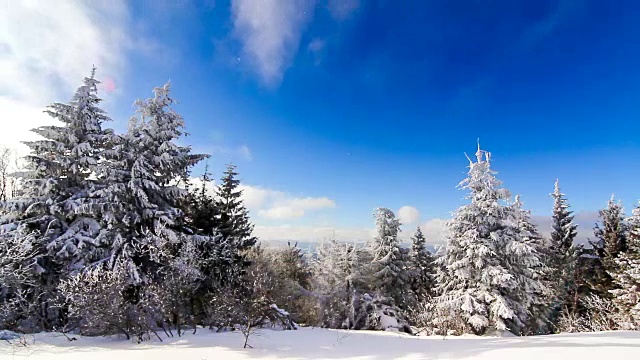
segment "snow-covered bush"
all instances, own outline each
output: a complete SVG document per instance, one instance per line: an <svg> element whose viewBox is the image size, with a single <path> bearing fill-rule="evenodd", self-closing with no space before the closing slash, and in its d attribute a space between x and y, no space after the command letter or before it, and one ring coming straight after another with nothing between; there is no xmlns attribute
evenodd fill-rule
<svg viewBox="0 0 640 360"><path fill-rule="evenodd" d="M21 320L28 319L36 307L33 303L33 288L36 284L35 271L36 253L33 247L34 234L22 231L6 234L0 233L0 328L9 328L16 329L20 327Z"/></svg>
<svg viewBox="0 0 640 360"><path fill-rule="evenodd" d="M105 335L122 334L128 339L133 339L140 341L148 337L150 332L154 332L160 322L159 300L151 287L130 284L128 276L129 268L134 265L118 260L113 269L109 269L101 265L84 271L63 282L60 286L60 290L68 307L69 315L75 322L72 327L77 326L81 333L87 335Z"/></svg>
<svg viewBox="0 0 640 360"><path fill-rule="evenodd" d="M356 307L355 325L354 329L371 330L396 331L404 332L412 334L412 330L407 320L403 311L393 304L393 299L377 294L372 296L365 292L358 300Z"/></svg>
<svg viewBox="0 0 640 360"><path fill-rule="evenodd" d="M159 271L159 282L154 284L151 288L158 300L158 305L159 315L170 328L165 330L172 335L171 328L175 328L179 337L182 335L182 327L188 324L192 326L195 332L196 326L196 320L193 303L196 294L203 278L202 274L198 269L198 264L200 257L195 244L184 238L181 245L177 250L177 254L170 259L168 264L162 267Z"/></svg>
<svg viewBox="0 0 640 360"><path fill-rule="evenodd" d="M635 330L637 329L629 315L616 306L613 300L595 295L590 295L583 298L581 304L585 310L579 313L571 312L567 309L563 311L557 325L559 332L591 332L617 330Z"/></svg>

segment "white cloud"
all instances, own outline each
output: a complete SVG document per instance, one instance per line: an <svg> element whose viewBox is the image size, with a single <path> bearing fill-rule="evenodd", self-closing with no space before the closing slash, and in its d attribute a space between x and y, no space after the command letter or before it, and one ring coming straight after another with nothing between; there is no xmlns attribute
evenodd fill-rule
<svg viewBox="0 0 640 360"><path fill-rule="evenodd" d="M297 218L304 216L307 212L330 208L334 208L336 205L334 201L326 197L296 197L281 191L266 189L249 185L240 185L243 192L243 199L247 207L262 218L279 220Z"/></svg>
<svg viewBox="0 0 640 360"><path fill-rule="evenodd" d="M248 185L241 184L240 187L243 193L243 199L245 206L249 209L253 211L259 211L265 204L271 198L284 196L284 193L276 191Z"/></svg>
<svg viewBox="0 0 640 360"><path fill-rule="evenodd" d="M263 217L273 219L288 219L300 217L304 216L304 210L300 208L296 208L291 206L276 206L265 210L261 210L257 213Z"/></svg>
<svg viewBox="0 0 640 360"><path fill-rule="evenodd" d="M265 85L271 87L279 85L286 70L291 64L298 49L302 31L313 14L315 3L311 0L284 1L276 0L233 0L232 7L234 30L234 34L242 43L242 59L246 59L250 67L258 74Z"/></svg>
<svg viewBox="0 0 640 360"><path fill-rule="evenodd" d="M311 211L335 207L335 202L325 197L312 197L300 198L290 197L280 192L275 192L278 198L274 202L272 207L259 211L258 214L264 218L275 219L290 219L304 216L306 211Z"/></svg>
<svg viewBox="0 0 640 360"><path fill-rule="evenodd" d="M275 190L244 184L240 184L238 189L242 191L242 198L245 206L250 210L252 214L257 214L259 217L252 220L259 222L260 218L276 220L281 220L297 218L301 217L311 211L333 208L336 206L335 201L325 197L297 197L282 191ZM199 188L203 185L199 178L191 178L190 181L192 188ZM206 184L207 192L213 196L215 189L215 184L213 181Z"/></svg>
<svg viewBox="0 0 640 360"><path fill-rule="evenodd" d="M415 207L411 206L403 206L398 210L397 215L402 224L414 224L418 222L420 217L420 213Z"/></svg>
<svg viewBox="0 0 640 360"><path fill-rule="evenodd" d="M428 244L439 245L444 245L445 243L447 229L446 224L447 220L438 218L433 218L421 224L421 229L425 237Z"/></svg>
<svg viewBox="0 0 640 360"><path fill-rule="evenodd" d="M103 94L116 91L125 67L125 60L122 45L127 43L125 27L128 16L125 1L95 2L71 1L11 1L2 5L3 9L0 13L0 107L2 126L0 133L0 143L16 148L23 153L27 150L17 142L34 139L35 135L28 133L31 128L51 123L51 118L42 113L46 105L54 101L67 101L85 76L89 75L92 65L98 66L98 77L106 80L108 87L103 89Z"/></svg>

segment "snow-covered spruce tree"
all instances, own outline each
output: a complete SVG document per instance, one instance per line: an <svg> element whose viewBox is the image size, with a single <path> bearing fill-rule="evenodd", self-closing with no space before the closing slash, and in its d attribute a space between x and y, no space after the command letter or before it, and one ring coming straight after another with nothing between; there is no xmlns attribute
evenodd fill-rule
<svg viewBox="0 0 640 360"><path fill-rule="evenodd" d="M99 174L108 185L93 194L100 201L99 206L104 227L99 236L99 240L112 245L109 261L113 265L119 260L127 271L131 294L134 302L141 285L149 282L158 275L158 270L172 255L166 251L186 241L211 241L210 237L189 235L183 226L183 213L178 207L186 195L186 190L178 185L187 181L190 168L206 156L192 153L190 148L177 145L176 141L183 135L184 123L182 117L171 109L173 101L169 95L169 82L162 87L154 89L154 97L143 101L136 101L139 117L131 119L128 130L109 154L108 161L101 169Z"/></svg>
<svg viewBox="0 0 640 360"><path fill-rule="evenodd" d="M376 222L376 236L368 242L359 257L363 262L356 283L361 290L356 309L356 329L383 330L393 328L407 332L411 332L406 319L405 311L410 299L410 289L407 274L407 252L401 248L398 233L400 229L400 222L391 210L384 208L378 208L374 214Z"/></svg>
<svg viewBox="0 0 640 360"><path fill-rule="evenodd" d="M607 208L599 211L599 215L601 224L597 224L593 231L598 240L594 243L594 247L598 253L599 257L606 259L613 259L617 257L619 253L627 250L627 243L626 236L627 231L624 216L624 209L620 201L616 201L613 194L611 198L608 202Z"/></svg>
<svg viewBox="0 0 640 360"><path fill-rule="evenodd" d="M389 297L393 299L394 305L402 307L406 304L409 286L407 277L405 272L406 266L406 257L400 245L398 234L400 230L400 222L392 211L386 208L378 208L374 214L376 225L376 235L367 245L372 258L369 266L372 277L371 282L371 290L377 295L385 297Z"/></svg>
<svg viewBox="0 0 640 360"><path fill-rule="evenodd" d="M230 280L237 280L242 278L244 272L249 265L245 255L246 251L256 244L257 238L252 235L253 230L253 226L250 222L248 210L244 206L242 198L242 190L239 189L240 182L237 178L236 165L229 164L221 179L221 183L216 189L216 193L214 198L215 204L215 212L214 216L215 228L220 236L220 240L229 247L230 257L228 262L219 264L220 267L225 269Z"/></svg>
<svg viewBox="0 0 640 360"><path fill-rule="evenodd" d="M94 238L100 227L92 214L85 214L83 208L87 201L89 192L99 185L99 181L93 176L104 155L105 148L109 147L115 138L114 132L102 128L103 123L109 119L99 105L102 100L97 96L97 82L94 68L90 77L85 78L83 85L79 87L69 103L53 103L45 112L61 124L32 129L43 139L24 143L32 150L25 159L27 170L22 173L21 188L16 197L3 204L3 208L8 212L0 221L5 224L2 236L14 237L26 233L30 234L35 252L37 280L29 296L32 302L39 304L38 314L30 314L38 318L37 327L49 329L64 324L64 309L53 309L52 303L56 297L56 287L62 278L101 257L101 250Z"/></svg>
<svg viewBox="0 0 640 360"><path fill-rule="evenodd" d="M518 334L524 333L526 325L529 321L529 310L532 304L531 293L542 289L542 284L533 270L541 264L535 247L522 239L517 223L513 208L507 204L509 193L495 177L495 173L490 166L490 153L483 151L478 147L475 162L471 160L467 178L460 183L460 187L469 191L467 198L471 203L458 208L448 226L447 246L439 263L437 279L439 296L436 300L436 306L439 313L449 315L439 321L443 323L448 322L460 331L483 334L490 330L509 331Z"/></svg>
<svg viewBox="0 0 640 360"><path fill-rule="evenodd" d="M627 251L627 233L626 224L624 218L624 210L620 201L616 202L613 194L606 208L599 211L600 224L596 224L594 230L594 234L597 240L590 243L591 247L587 252L593 259L593 265L587 280L592 293L602 297L611 297L610 290L614 289L615 285L609 273L614 272L617 266L615 260L621 252Z"/></svg>
<svg viewBox="0 0 640 360"><path fill-rule="evenodd" d="M208 186L213 180L209 171L209 166L207 162L203 173L199 179L199 187L193 188L188 184L189 195L184 207L184 211L186 216L186 222L196 233L204 235L212 235L216 233L217 228L216 213L216 203L213 195L208 191Z"/></svg>
<svg viewBox="0 0 640 360"><path fill-rule="evenodd" d="M550 245L548 241L539 234L537 227L531 222L531 212L524 209L519 195L516 195L512 206L516 217L516 222L519 234L520 241L530 245L536 252L540 261L538 265L529 269L521 269L527 272L533 271L533 274L529 273L524 276L533 276L539 281L542 286L538 288L528 289L530 296L530 305L529 310L530 316L527 326L526 334L547 334L553 331L551 322L552 312L551 306L555 302L552 300L555 295L553 288L554 282L552 278L552 269L550 266Z"/></svg>
<svg viewBox="0 0 640 360"><path fill-rule="evenodd" d="M621 313L623 321L618 326L623 329L631 329L640 330L640 205L633 210L632 215L627 221L628 225L628 230L627 246L625 251L620 253L618 257L614 259L615 267L608 272L612 278L616 288L609 291L614 295L613 301Z"/></svg>
<svg viewBox="0 0 640 360"><path fill-rule="evenodd" d="M552 277L555 281L554 289L556 302L552 316L553 321L557 320L561 312L572 313L578 311L580 293L583 286L582 266L579 261L583 251L582 246L574 244L577 233L577 226L574 222L574 217L569 209L569 205L565 195L561 192L558 179L554 185L554 192L550 194L554 200L554 205L552 217L552 230L550 236L550 247L549 262L552 272Z"/></svg>
<svg viewBox="0 0 640 360"><path fill-rule="evenodd" d="M435 288L435 258L426 247L426 240L419 226L418 226L414 234L411 239L412 243L409 253L409 260L408 264L409 268L408 274L410 278L410 286L417 302L420 303L427 301L433 296Z"/></svg>
<svg viewBox="0 0 640 360"><path fill-rule="evenodd" d="M215 293L225 293L231 291L230 287L241 287L246 285L244 275L249 263L246 257L246 253L255 243L257 238L252 235L253 226L249 221L248 210L244 207L239 188L240 182L236 177L235 165L229 165L220 185L216 189L215 194L210 194L207 190L207 185L212 181L207 167L201 178L201 186L191 192L183 212L187 213L186 222L198 234L206 236L212 236L212 241L202 242L198 247L198 251L202 259L200 263L200 272L204 275L196 295L196 306L205 316L207 323L219 323L217 318L220 312L216 308L221 304L215 304L220 301L219 296L209 297Z"/></svg>
<svg viewBox="0 0 640 360"><path fill-rule="evenodd" d="M256 244L257 238L252 235L253 229L253 225L250 223L248 210L244 206L242 198L242 190L239 189L240 182L237 178L236 166L229 163L220 184L217 188L216 195L216 205L218 212L218 229L223 238L233 239L236 244L239 251L244 251Z"/></svg>

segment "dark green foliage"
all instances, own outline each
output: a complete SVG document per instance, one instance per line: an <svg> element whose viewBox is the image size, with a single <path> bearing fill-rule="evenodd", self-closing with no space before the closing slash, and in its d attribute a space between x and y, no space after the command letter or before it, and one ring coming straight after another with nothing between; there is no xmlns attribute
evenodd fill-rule
<svg viewBox="0 0 640 360"><path fill-rule="evenodd" d="M229 238L240 252L248 249L256 243L257 238L252 235L253 227L249 219L249 212L245 207L241 198L243 191L239 189L240 181L236 178L238 174L235 170L237 166L229 164L221 180L221 184L217 189L215 199L215 205L217 210L216 219L216 228L224 240Z"/></svg>
<svg viewBox="0 0 640 360"><path fill-rule="evenodd" d="M409 255L409 262L408 262L410 277L410 287L418 302L423 302L428 300L434 295L435 285L435 257L426 248L426 240L419 226L418 226L414 234L411 239L412 243Z"/></svg>
<svg viewBox="0 0 640 360"><path fill-rule="evenodd" d="M624 210L620 202L616 202L613 195L606 208L599 211L600 223L595 225L594 234L597 240L590 243L592 248L587 250L587 254L592 258L592 263L590 267L587 279L591 292L601 297L609 298L613 295L609 292L615 289L616 287L610 274L615 272L617 267L616 260L620 254L627 251L627 226L624 220Z"/></svg>

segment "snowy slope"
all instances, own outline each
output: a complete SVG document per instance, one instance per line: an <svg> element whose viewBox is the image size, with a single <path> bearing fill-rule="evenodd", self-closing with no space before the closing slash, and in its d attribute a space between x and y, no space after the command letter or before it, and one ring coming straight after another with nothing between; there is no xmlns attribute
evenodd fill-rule
<svg viewBox="0 0 640 360"><path fill-rule="evenodd" d="M181 338L173 338L162 342L149 342L138 344L115 338L94 338L78 337L78 341L68 342L62 334L43 333L34 335L35 344L27 347L15 347L6 343L0 344L0 359L70 359L120 360L135 359L173 360L254 359L366 359L370 360L385 359L545 359L581 359L640 359L640 332L606 332L527 337L451 337L444 340L440 337L413 337L399 333L359 331L354 332L320 329L303 328L297 331L281 331L263 330L250 341L254 349L242 349L242 335L238 333L213 333L201 328L196 336L189 334Z"/></svg>

